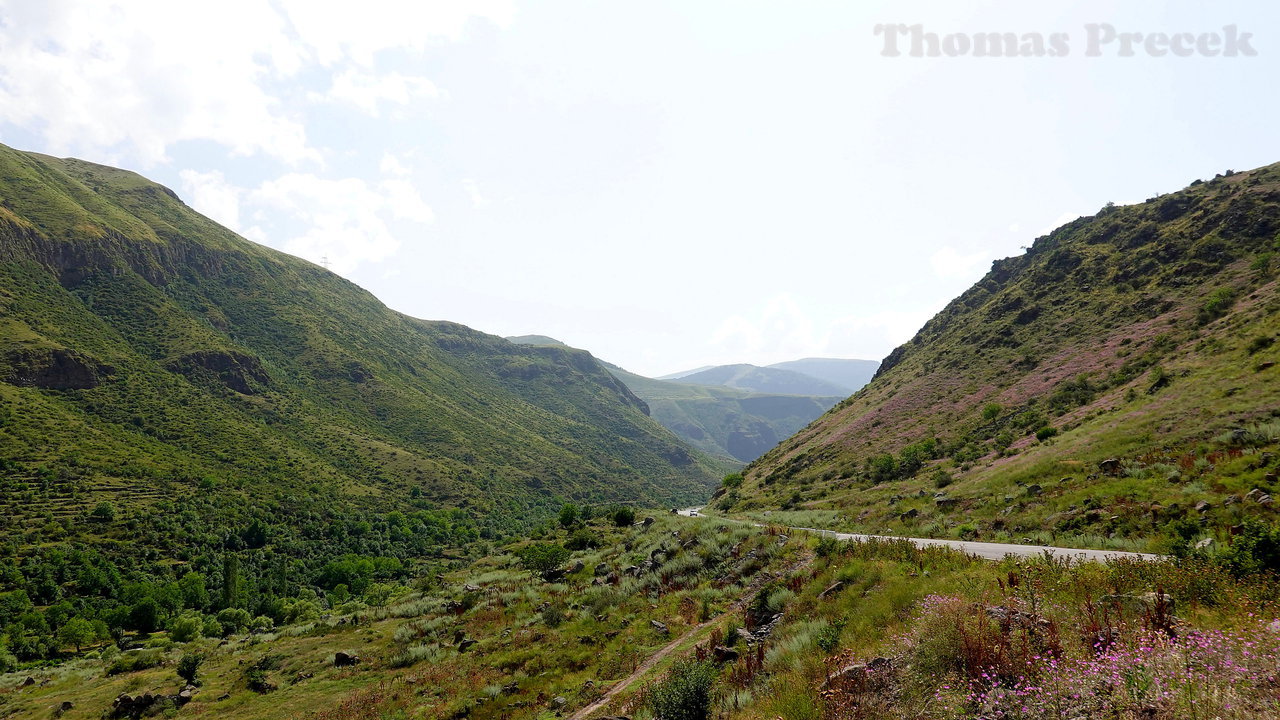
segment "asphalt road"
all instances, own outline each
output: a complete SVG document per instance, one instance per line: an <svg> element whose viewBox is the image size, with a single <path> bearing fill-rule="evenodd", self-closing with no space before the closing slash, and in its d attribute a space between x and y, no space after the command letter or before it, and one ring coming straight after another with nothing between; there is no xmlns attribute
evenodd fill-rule
<svg viewBox="0 0 1280 720"><path fill-rule="evenodd" d="M936 546L946 546L984 559L1000 560L1010 555L1020 557L1041 556L1047 553L1058 558L1068 558L1101 562L1106 560L1123 558L1149 560L1161 559L1160 555L1109 550L1083 549L1030 545L919 538L904 538L846 533L793 526L793 530L802 530L835 537L840 540L907 539L919 547ZM699 517L701 508L689 508L679 511L680 516Z"/></svg>

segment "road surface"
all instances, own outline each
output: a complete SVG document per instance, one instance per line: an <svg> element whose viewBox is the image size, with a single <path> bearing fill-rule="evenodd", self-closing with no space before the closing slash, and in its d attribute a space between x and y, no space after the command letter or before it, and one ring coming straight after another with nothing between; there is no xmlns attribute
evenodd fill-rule
<svg viewBox="0 0 1280 720"><path fill-rule="evenodd" d="M791 529L808 531L830 536L840 540L907 539L919 547L936 546L946 546L984 559L1000 560L1010 555L1018 557L1042 556L1046 553L1058 558L1067 558L1101 562L1110 559L1128 559L1155 560L1162 559L1160 555L1110 550L1080 549L1046 546L919 538L905 538L847 533L804 527L792 527ZM687 508L677 512L688 517L706 517L699 512L702 508ZM731 519L717 517L717 519L739 522Z"/></svg>

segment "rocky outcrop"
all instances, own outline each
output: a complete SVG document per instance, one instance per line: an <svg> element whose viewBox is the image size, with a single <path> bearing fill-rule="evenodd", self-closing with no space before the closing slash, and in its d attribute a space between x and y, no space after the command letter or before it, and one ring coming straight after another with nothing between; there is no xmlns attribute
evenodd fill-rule
<svg viewBox="0 0 1280 720"><path fill-rule="evenodd" d="M98 386L104 377L113 374L114 369L97 361L86 354L62 348L24 348L8 352L0 369L0 380L18 386L48 389L90 389Z"/></svg>
<svg viewBox="0 0 1280 720"><path fill-rule="evenodd" d="M256 386L268 384L270 378L257 358L240 352L219 350L201 350L185 354L167 364L166 369L194 380L210 378L230 389L242 394L251 395L257 393Z"/></svg>

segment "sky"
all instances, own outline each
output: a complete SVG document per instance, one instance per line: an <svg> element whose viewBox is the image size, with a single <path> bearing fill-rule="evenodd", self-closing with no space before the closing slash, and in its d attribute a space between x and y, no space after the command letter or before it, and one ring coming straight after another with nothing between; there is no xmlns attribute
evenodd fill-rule
<svg viewBox="0 0 1280 720"><path fill-rule="evenodd" d="M767 364L805 356L880 359L1002 258L1016 254L1052 228L1110 203L1135 203L1216 174L1280 161L1280 5L1269 2L863 2L647 1L643 3L497 0L470 2L79 2L0 0L0 143L132 169L173 189L194 208L249 239L327 265L409 316L456 321L498 335L547 334L644 375L724 363ZM977 56L985 33L1015 33L1018 54ZM920 34L921 55L912 56L912 33Z"/></svg>

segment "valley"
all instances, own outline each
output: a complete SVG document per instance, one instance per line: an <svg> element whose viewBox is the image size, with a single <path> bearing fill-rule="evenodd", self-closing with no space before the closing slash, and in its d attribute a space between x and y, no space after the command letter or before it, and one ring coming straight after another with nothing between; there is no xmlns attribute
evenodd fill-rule
<svg viewBox="0 0 1280 720"><path fill-rule="evenodd" d="M723 365L653 380L542 335L499 338L457 324L405 317L326 269L247 241L189 209L172 191L120 169L4 149L0 149L0 500L6 537L0 565L0 717L461 718L873 718L1070 717L1181 718L1191 711L1240 720L1280 714L1266 654L1278 649L1280 530L1273 511L1280 438L1274 375L1277 304L1273 254L1280 251L1280 165L1220 177L1129 207L1106 207L1038 239L1025 255L1006 259L880 363L812 358L771 366ZM1115 682L1136 661L1142 678Z"/></svg>

